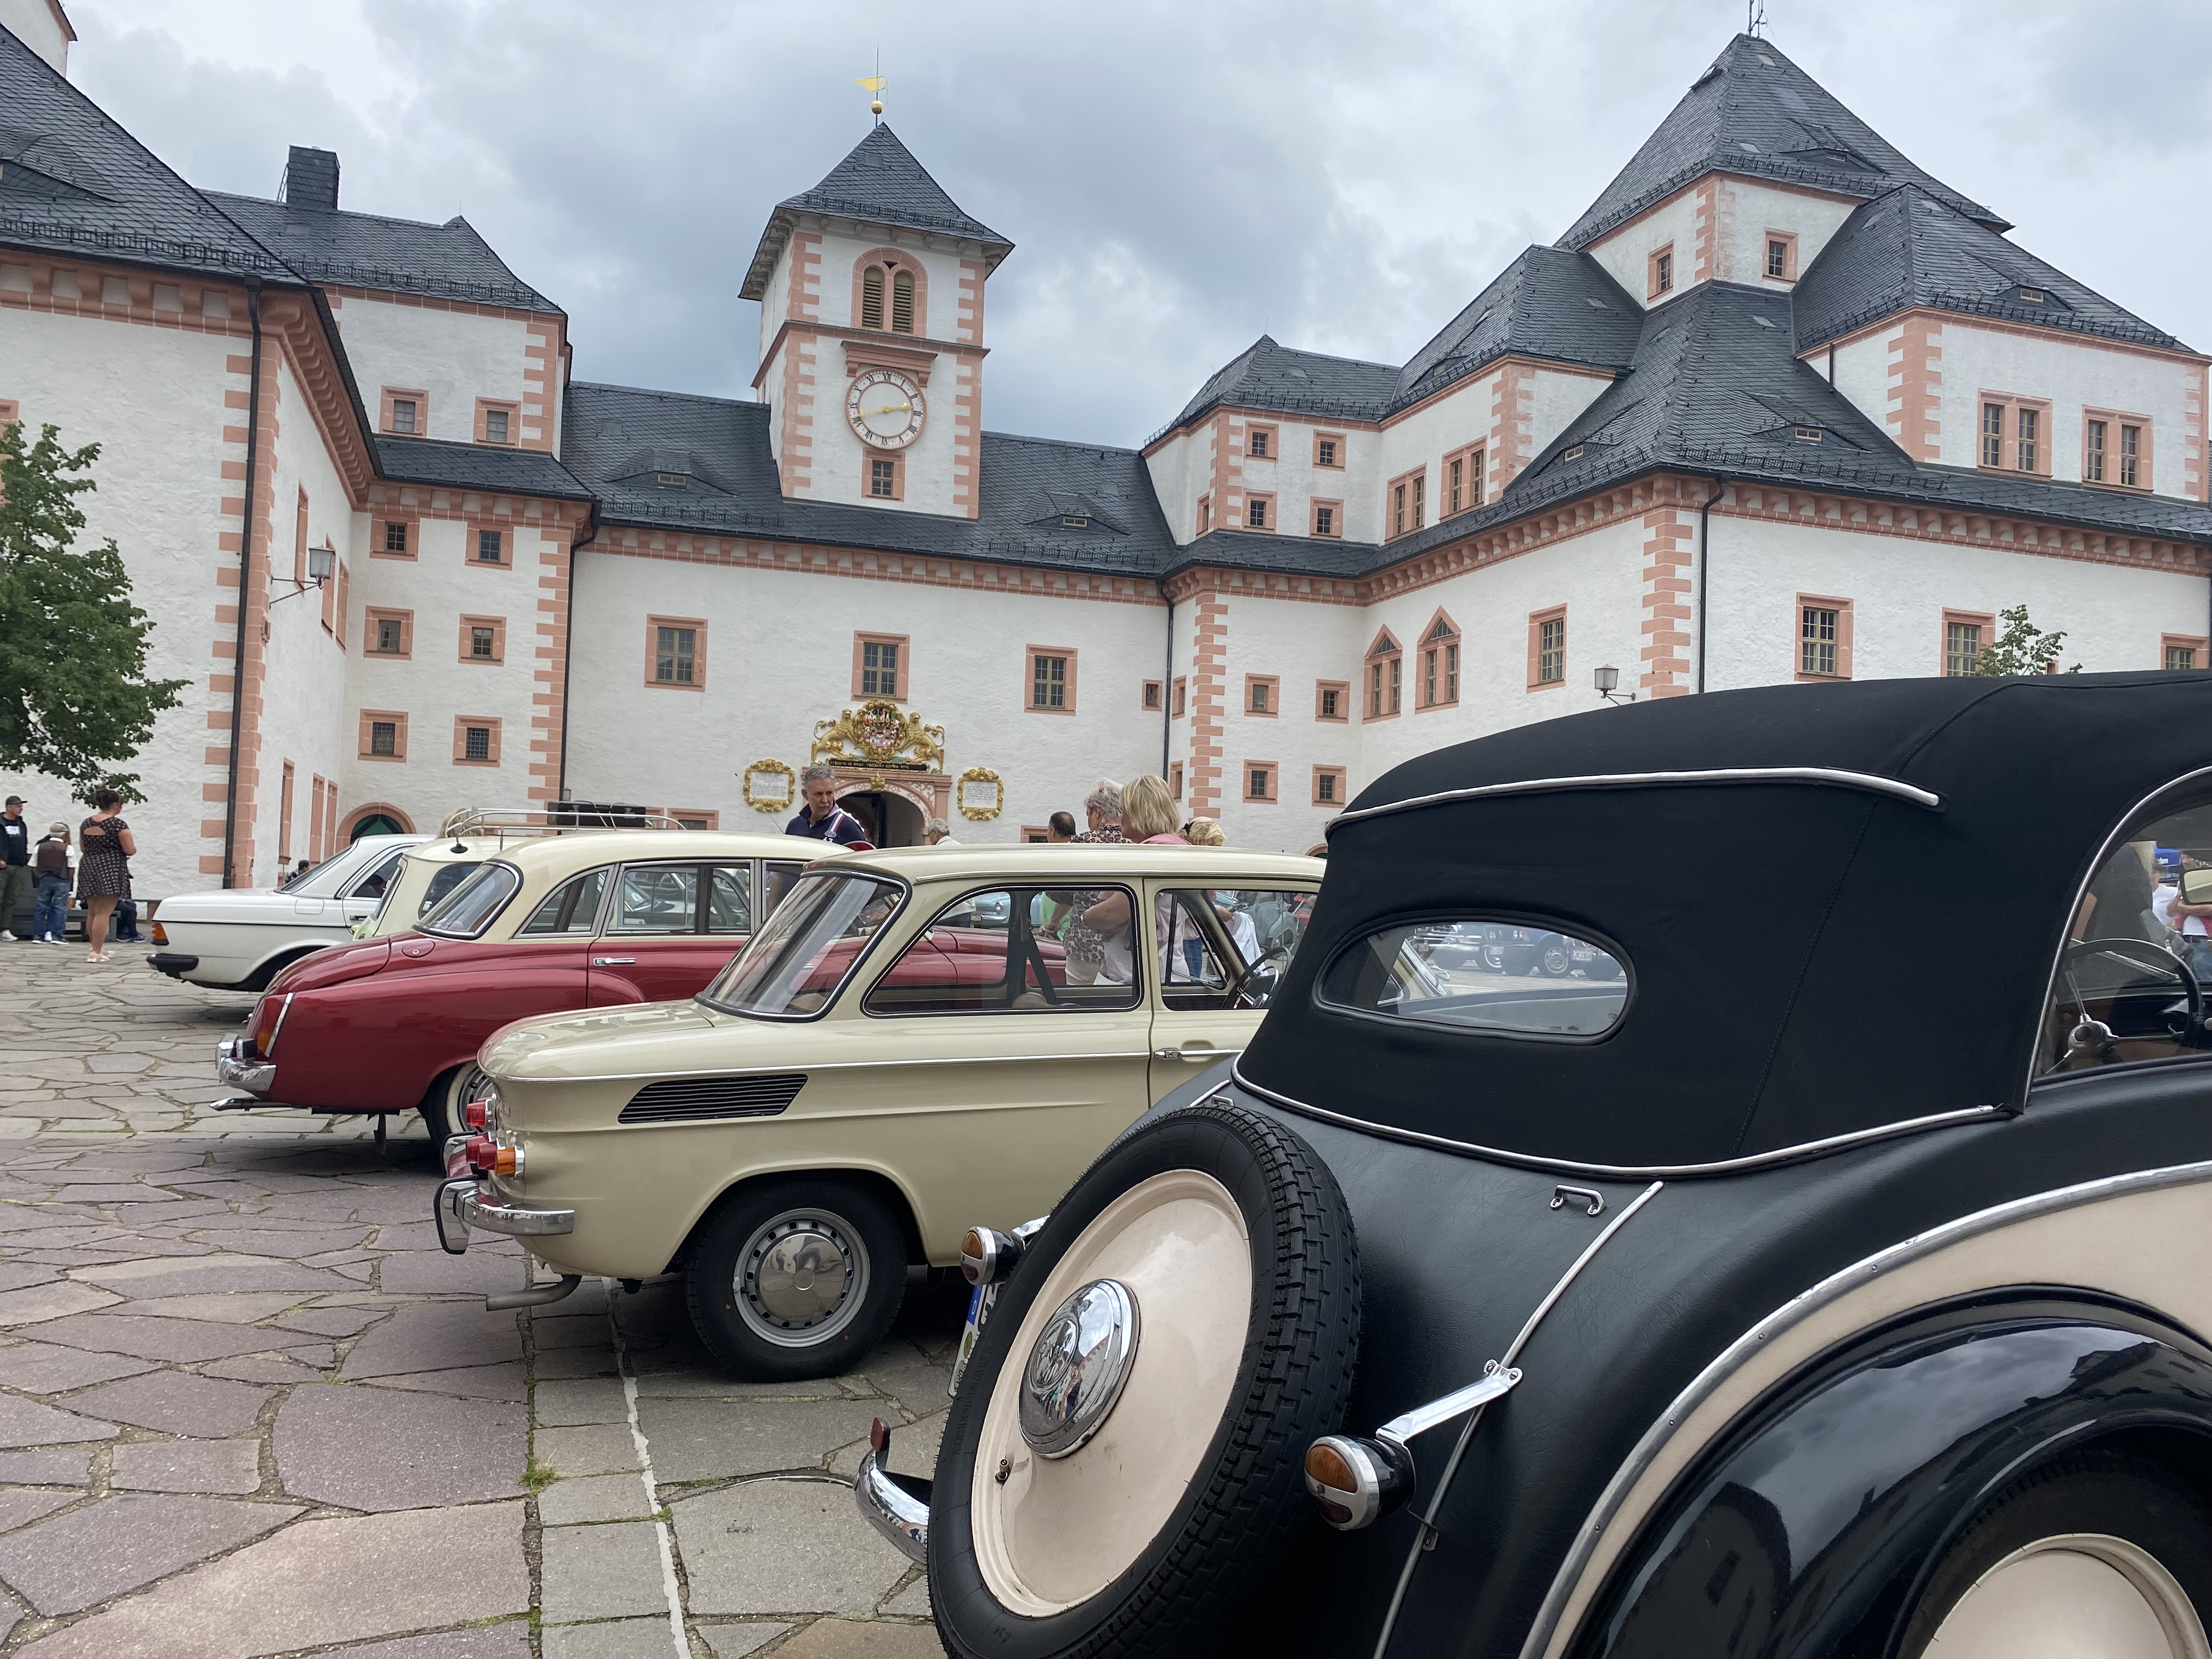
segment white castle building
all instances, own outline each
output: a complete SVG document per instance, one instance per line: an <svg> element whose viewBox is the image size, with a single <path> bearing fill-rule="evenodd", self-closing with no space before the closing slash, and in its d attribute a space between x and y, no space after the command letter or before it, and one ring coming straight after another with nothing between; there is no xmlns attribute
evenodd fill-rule
<svg viewBox="0 0 2212 1659"><path fill-rule="evenodd" d="M2206 665L2212 558L2204 431L2208 359L2006 239L2007 222L1915 166L1763 39L1736 37L1559 242L1524 252L1406 364L1345 361L1257 340L1133 451L987 430L987 296L1013 245L963 212L887 126L877 126L813 188L774 206L739 294L759 305L760 367L750 401L662 392L574 380L567 319L459 219L428 225L342 209L337 155L295 148L276 201L195 190L68 83L66 21L52 0L0 0L0 414L102 446L89 533L118 541L155 626L154 672L193 681L137 764L152 799L134 810L143 891L258 882L368 827L428 828L464 804L616 803L727 828L771 828L786 767L837 757L851 805L894 842L944 815L963 839L1032 835L1097 775L1164 770L1190 812L1219 817L1235 843L1303 849L1365 781L1413 752L1592 705L1596 667L1644 697L1766 683L1960 672L2006 606L2025 603L2092 670ZM50 779L10 778L43 819L67 793ZM334 580L306 581L323 547Z"/></svg>

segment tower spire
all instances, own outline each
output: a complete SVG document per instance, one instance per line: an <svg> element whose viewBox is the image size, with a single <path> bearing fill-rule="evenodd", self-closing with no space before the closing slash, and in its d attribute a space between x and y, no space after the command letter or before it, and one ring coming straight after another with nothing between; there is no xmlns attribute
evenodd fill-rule
<svg viewBox="0 0 2212 1659"><path fill-rule="evenodd" d="M870 76L857 78L854 83L872 93L872 100L869 106L875 125L880 125L884 106L881 96L888 83L880 69L880 49L876 53L875 71Z"/></svg>

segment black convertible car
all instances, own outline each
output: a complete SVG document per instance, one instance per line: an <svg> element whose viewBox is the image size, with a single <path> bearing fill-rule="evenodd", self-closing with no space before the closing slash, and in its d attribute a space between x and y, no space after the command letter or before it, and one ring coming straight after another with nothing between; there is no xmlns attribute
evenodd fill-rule
<svg viewBox="0 0 2212 1659"><path fill-rule="evenodd" d="M957 1659L1251 1654L1503 1658L2204 1659L2212 1602L2212 1036L2159 870L2212 859L2212 674L1793 685L1599 711L1443 750L1393 770L1338 818L1314 922L1255 1041L1223 1086L1133 1126L1025 1239L972 1234L969 1264L990 1304L948 1418L933 1484L862 1469L860 1506L927 1564L939 1633ZM1511 981L1393 970L1501 925L1552 932L1601 951L1620 975Z"/></svg>

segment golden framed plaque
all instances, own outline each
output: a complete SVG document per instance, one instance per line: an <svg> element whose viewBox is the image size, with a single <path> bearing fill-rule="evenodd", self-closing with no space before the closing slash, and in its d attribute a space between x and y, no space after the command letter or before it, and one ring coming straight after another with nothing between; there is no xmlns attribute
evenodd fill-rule
<svg viewBox="0 0 2212 1659"><path fill-rule="evenodd" d="M955 785L955 802L963 817L972 821L987 821L999 817L1004 808L1004 786L999 774L988 768L973 767L961 774Z"/></svg>
<svg viewBox="0 0 2212 1659"><path fill-rule="evenodd" d="M778 812L793 807L796 796L796 774L792 768L780 760L771 758L755 761L742 772L744 799L755 811L764 813Z"/></svg>

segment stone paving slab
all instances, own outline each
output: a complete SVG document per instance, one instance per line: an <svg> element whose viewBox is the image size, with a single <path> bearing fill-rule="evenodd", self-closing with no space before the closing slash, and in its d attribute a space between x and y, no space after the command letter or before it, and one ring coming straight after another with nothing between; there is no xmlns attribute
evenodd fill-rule
<svg viewBox="0 0 2212 1659"><path fill-rule="evenodd" d="M547 1624L638 1617L666 1617L667 1607L662 1579L659 1528L651 1522L628 1522L594 1525L546 1528L541 1537L540 1614Z"/></svg>
<svg viewBox="0 0 2212 1659"><path fill-rule="evenodd" d="M114 1490L207 1494L250 1494L261 1487L260 1443L258 1440L155 1440L116 1446L111 1460L109 1482Z"/></svg>
<svg viewBox="0 0 2212 1659"><path fill-rule="evenodd" d="M890 1544L866 1528L844 1525L854 1514L850 1488L843 1483L821 1480L763 1480L746 1482L672 1504L677 1534L690 1577L690 1605L696 1613L869 1613L904 1576L909 1564Z"/></svg>
<svg viewBox="0 0 2212 1659"><path fill-rule="evenodd" d="M189 1497L124 1495L102 1500L0 1539L0 1578L44 1615L73 1613L257 1537L302 1513L301 1507Z"/></svg>

